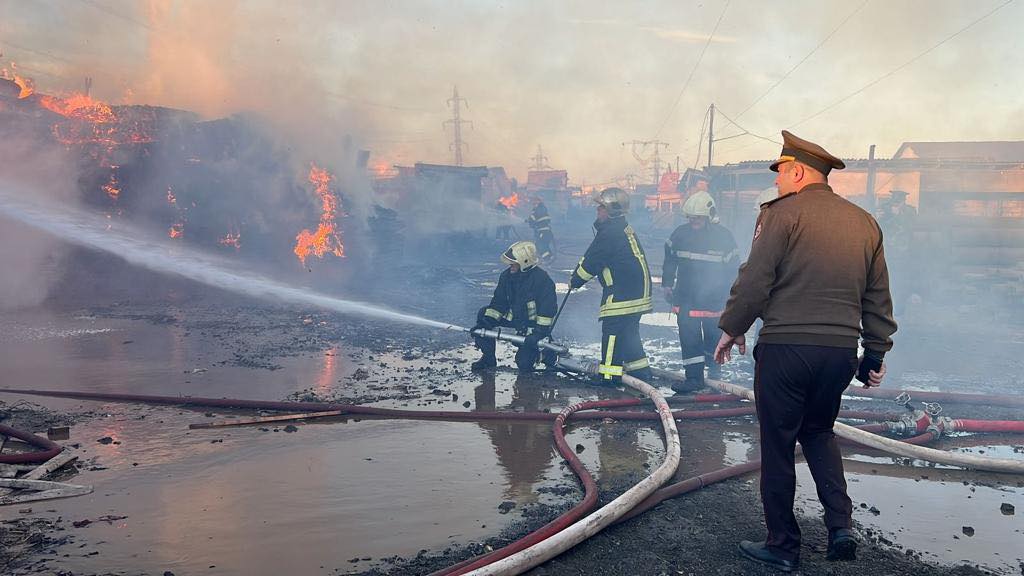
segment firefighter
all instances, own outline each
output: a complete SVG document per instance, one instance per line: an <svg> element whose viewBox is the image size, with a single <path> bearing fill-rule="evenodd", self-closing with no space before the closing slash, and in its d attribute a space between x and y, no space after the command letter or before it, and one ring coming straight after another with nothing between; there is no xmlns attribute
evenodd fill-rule
<svg viewBox="0 0 1024 576"><path fill-rule="evenodd" d="M527 222L533 231L536 245L538 249L540 261L549 262L554 258L553 250L554 240L551 225L551 219L547 208L540 196L538 195L532 197L534 206Z"/></svg>
<svg viewBox="0 0 1024 576"><path fill-rule="evenodd" d="M714 200L706 191L700 191L689 197L683 206L683 213L689 222L676 228L665 245L662 286L666 296L676 314L684 369L686 374L685 381L672 387L678 392L691 392L704 387L704 369L708 367L708 378L720 379L720 367L712 361L719 334L717 323L728 296L730 287L738 267L739 253L733 234L718 222Z"/></svg>
<svg viewBox="0 0 1024 576"><path fill-rule="evenodd" d="M478 311L475 329L483 328L512 327L518 335L526 336L526 342L518 349L515 359L518 369L522 372L532 372L540 355L537 343L549 335L557 309L557 303L554 284L547 272L538 267L537 249L533 242L519 241L511 245L502 255L501 261L509 267L501 273L490 303ZM495 353L496 344L494 339L475 337L476 346L482 351L482 357L471 365L473 371L491 369L497 365ZM545 352L544 363L554 365L554 356Z"/></svg>
<svg viewBox="0 0 1024 576"><path fill-rule="evenodd" d="M639 332L639 324L642 314L652 311L651 282L647 261L639 240L626 218L629 208L629 196L623 189L609 188L604 190L595 198L597 217L594 226L597 234L569 279L572 289L581 287L592 278L597 277L603 289L598 318L602 325L602 349L599 370L602 381L607 384L617 383L625 372L642 380L650 380L651 372Z"/></svg>
<svg viewBox="0 0 1024 576"><path fill-rule="evenodd" d="M888 201L880 205L876 213L876 219L883 232L887 261L889 265L891 292L893 296L894 311L897 315L901 315L908 299L917 291L913 281L917 275L916 264L913 258L913 233L918 214L916 209L911 205L906 203L907 192L900 190L892 190Z"/></svg>

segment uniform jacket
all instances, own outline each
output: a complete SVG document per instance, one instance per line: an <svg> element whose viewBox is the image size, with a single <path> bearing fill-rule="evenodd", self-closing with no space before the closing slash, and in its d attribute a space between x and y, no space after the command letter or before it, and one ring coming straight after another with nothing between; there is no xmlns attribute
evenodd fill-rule
<svg viewBox="0 0 1024 576"><path fill-rule="evenodd" d="M583 285L596 275L603 289L599 318L647 313L652 310L650 275L645 255L636 235L624 216L610 218L603 222L595 222L596 235L571 277L570 283L575 288Z"/></svg>
<svg viewBox="0 0 1024 576"><path fill-rule="evenodd" d="M736 277L739 255L735 240L730 231L721 225L708 222L702 229L695 229L688 224L677 227L665 245L665 254L662 277L662 286L673 290L671 303L679 308L681 314L691 311L700 312L721 312L726 302L731 284Z"/></svg>
<svg viewBox="0 0 1024 576"><path fill-rule="evenodd" d="M528 270L514 273L509 268L501 273L491 301L484 310L484 315L504 325L513 326L519 334L531 334L536 333L547 335L550 331L557 308L557 302L554 284L547 272L535 265Z"/></svg>
<svg viewBox="0 0 1024 576"><path fill-rule="evenodd" d="M539 202L533 209L527 221L528 224L536 233L551 232L550 216L546 206L543 202Z"/></svg>
<svg viewBox="0 0 1024 576"><path fill-rule="evenodd" d="M790 344L806 344L855 348L859 336L865 349L883 353L892 348L891 335L896 331L881 231L875 219L865 211L835 194L827 184L810 184L796 193L783 196L764 205L759 215L748 261L740 269L718 327L732 336L744 334L758 316L764 320L758 342Z"/></svg>

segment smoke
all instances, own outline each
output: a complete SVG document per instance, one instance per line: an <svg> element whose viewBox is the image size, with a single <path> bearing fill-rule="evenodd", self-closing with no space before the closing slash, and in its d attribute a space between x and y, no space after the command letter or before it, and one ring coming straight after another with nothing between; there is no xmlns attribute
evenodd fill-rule
<svg viewBox="0 0 1024 576"><path fill-rule="evenodd" d="M46 299L54 283L60 276L61 266L67 253L66 245L51 235L8 219L0 219L0 269L5 271L0 277L0 309L13 309L38 305ZM9 126L0 129L0 171L6 184L23 188L38 202L74 206L78 203L74 194L76 177L73 162L64 152L54 147L45 145L21 132L21 126Z"/></svg>

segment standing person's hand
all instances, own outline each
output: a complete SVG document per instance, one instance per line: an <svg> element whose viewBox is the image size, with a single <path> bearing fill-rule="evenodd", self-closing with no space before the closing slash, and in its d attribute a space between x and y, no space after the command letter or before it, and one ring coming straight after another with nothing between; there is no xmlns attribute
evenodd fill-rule
<svg viewBox="0 0 1024 576"><path fill-rule="evenodd" d="M737 345L740 355L746 354L745 335L731 336L724 331L715 349L714 358L717 364L723 364L731 359L731 354L733 345Z"/></svg>
<svg viewBox="0 0 1024 576"><path fill-rule="evenodd" d="M883 358L880 354L867 351L864 355L860 357L858 370L856 375L856 379L862 382L865 388L879 387L886 373L886 367Z"/></svg>
<svg viewBox="0 0 1024 576"><path fill-rule="evenodd" d="M867 375L868 377L866 381L862 381L865 388L879 387L886 373L886 366L883 360L877 370L870 370L869 368Z"/></svg>

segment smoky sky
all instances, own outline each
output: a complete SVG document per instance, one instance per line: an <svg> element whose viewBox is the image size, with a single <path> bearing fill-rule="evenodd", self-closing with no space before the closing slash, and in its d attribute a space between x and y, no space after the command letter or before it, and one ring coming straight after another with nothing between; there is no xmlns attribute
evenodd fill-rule
<svg viewBox="0 0 1024 576"><path fill-rule="evenodd" d="M779 129L788 128L844 157L864 157L873 143L881 156L891 155L903 141L1014 140L1024 131L1024 52L1018 28L1024 17L1024 6L1015 1L904 67L896 69L1005 1L825 1L757 2L750 0L691 2L407 2L261 1L0 0L0 63L15 62L43 93L81 90L85 76L93 77L93 95L117 103L141 103L189 109L211 118L242 112L260 112L301 148L328 154L348 137L372 151L374 164L450 163L450 133L443 130L453 85L469 103L465 110L466 164L502 166L521 179L539 143L552 166L568 169L573 183L598 184L643 171L624 142L657 138L671 143L664 156L688 166L695 163L702 119L711 102L750 132L778 140ZM716 163L773 157L779 146L748 135L716 143ZM739 115L838 27L837 31L780 84L743 115ZM685 91L679 94L720 15L722 21ZM715 123L717 136L730 136L743 131L719 116ZM801 121L863 87L863 91L805 123Z"/></svg>

